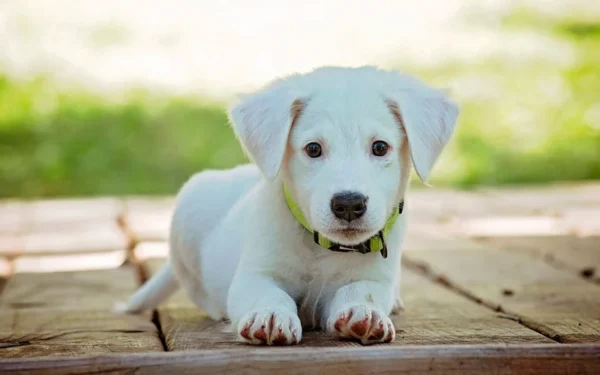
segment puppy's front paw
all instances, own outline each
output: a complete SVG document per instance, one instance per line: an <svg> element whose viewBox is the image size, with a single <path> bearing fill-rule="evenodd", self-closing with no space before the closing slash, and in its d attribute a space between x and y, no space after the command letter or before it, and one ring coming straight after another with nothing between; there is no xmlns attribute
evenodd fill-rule
<svg viewBox="0 0 600 375"><path fill-rule="evenodd" d="M394 341L395 335L395 329L392 322L387 315L377 310L364 305L355 305L343 309L333 314L328 320L327 325L328 331L338 338L351 339L355 339L360 341L364 345Z"/></svg>
<svg viewBox="0 0 600 375"><path fill-rule="evenodd" d="M297 315L284 310L273 309L264 310L251 312L245 315L238 324L238 333L241 340L252 344L265 345L292 345L300 342L302 334L302 329L300 320Z"/></svg>

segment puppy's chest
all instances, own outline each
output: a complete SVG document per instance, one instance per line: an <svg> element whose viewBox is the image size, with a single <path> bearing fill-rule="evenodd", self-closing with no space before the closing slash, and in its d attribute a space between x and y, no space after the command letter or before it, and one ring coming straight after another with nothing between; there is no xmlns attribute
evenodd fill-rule
<svg viewBox="0 0 600 375"><path fill-rule="evenodd" d="M296 302L297 302L299 310L299 315L303 323L307 327L318 327L322 316L323 310L332 299L338 289L344 285L358 280L358 275L354 272L356 269L356 263L360 261L357 255L341 256L336 253L332 253L328 250L321 248L313 260L306 268L300 277L300 292Z"/></svg>
<svg viewBox="0 0 600 375"><path fill-rule="evenodd" d="M306 264L300 278L303 285L302 289L305 293L315 289L321 289L323 284L332 285L339 283L345 283L352 278L356 265L360 260L355 254L346 254L336 253L324 248L319 247L314 251L313 256Z"/></svg>

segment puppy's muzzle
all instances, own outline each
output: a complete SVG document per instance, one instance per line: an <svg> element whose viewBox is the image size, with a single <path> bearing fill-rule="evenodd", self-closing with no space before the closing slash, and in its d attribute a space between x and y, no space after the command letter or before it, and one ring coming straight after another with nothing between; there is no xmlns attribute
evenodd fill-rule
<svg viewBox="0 0 600 375"><path fill-rule="evenodd" d="M335 194L331 200L331 209L335 216L340 219L349 222L351 222L363 216L367 209L367 197L357 192L348 191Z"/></svg>

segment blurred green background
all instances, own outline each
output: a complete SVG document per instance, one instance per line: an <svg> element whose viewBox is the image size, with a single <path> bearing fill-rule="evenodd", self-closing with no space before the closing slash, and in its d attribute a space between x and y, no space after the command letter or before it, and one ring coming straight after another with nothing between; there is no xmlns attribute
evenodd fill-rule
<svg viewBox="0 0 600 375"><path fill-rule="evenodd" d="M21 197L126 194L173 194L192 173L207 168L225 168L246 161L229 127L222 102L184 95L162 94L157 90L138 89L112 99L85 89L59 86L54 78L44 77L11 78L0 71L0 197ZM517 59L495 57L475 62L451 62L429 67L398 63L397 68L418 75L430 83L459 90L457 98L462 108L457 134L437 165L432 182L436 185L470 188L474 186L596 179L600 178L600 22L585 15L549 16L531 8L516 8L502 17L500 27L508 32L515 31L530 32L568 45L575 56L567 65L546 57Z"/></svg>

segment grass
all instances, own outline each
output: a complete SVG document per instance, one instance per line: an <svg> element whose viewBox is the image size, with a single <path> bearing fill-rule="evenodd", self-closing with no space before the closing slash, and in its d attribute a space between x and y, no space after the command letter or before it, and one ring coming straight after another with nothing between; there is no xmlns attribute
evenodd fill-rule
<svg viewBox="0 0 600 375"><path fill-rule="evenodd" d="M52 85L42 80L16 84L3 77L0 81L0 196L36 197L45 196L115 194L157 194L172 193L195 171L206 168L225 168L246 161L227 123L227 119L222 107L214 104L203 104L188 98L161 98L142 93L131 94L121 103L108 103L103 99L82 93L59 93L52 90Z"/></svg>
<svg viewBox="0 0 600 375"><path fill-rule="evenodd" d="M186 97L166 97L146 92L132 92L115 101L76 90L58 91L51 82L42 78L16 82L0 75L0 197L27 197L120 194L173 194L190 175L205 168L226 168L246 161L228 125L223 105ZM541 17L531 10L523 9L509 15L503 22L507 31L529 30L565 44L573 51L575 58L570 64L558 64L545 58L516 63L501 58L470 64L453 64L425 71L408 68L434 84L460 87L460 81L476 82L477 91L460 99L461 115L457 133L435 169L433 184L467 188L483 184L490 185L600 179L600 22L574 19L550 19Z"/></svg>
<svg viewBox="0 0 600 375"><path fill-rule="evenodd" d="M453 141L435 170L438 183L462 187L485 185L546 183L555 181L600 179L600 22L545 18L531 10L521 9L505 18L504 24L507 31L525 31L534 32L568 46L574 56L573 61L565 66L548 59L532 59L525 62L497 59L466 65L453 65L419 73L442 85L462 80L478 81L482 91L462 100L460 124Z"/></svg>

